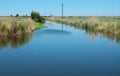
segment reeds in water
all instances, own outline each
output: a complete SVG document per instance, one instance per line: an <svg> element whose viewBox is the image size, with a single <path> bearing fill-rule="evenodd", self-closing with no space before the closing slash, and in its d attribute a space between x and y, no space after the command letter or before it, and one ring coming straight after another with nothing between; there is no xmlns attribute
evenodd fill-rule
<svg viewBox="0 0 120 76"><path fill-rule="evenodd" d="M112 20L108 21L101 21L100 22L99 17L89 17L88 19L84 20L70 20L69 18L65 19L67 18L63 19L57 18L48 18L48 20L53 21L54 21L65 24L70 25L77 28L88 30L99 32L108 33L120 34L120 21L110 21Z"/></svg>

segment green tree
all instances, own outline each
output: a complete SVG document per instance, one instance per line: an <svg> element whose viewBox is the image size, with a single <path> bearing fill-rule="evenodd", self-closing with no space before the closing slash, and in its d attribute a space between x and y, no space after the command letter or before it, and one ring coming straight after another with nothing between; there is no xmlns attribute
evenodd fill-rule
<svg viewBox="0 0 120 76"><path fill-rule="evenodd" d="M13 17L13 15L9 15L12 17Z"/></svg>
<svg viewBox="0 0 120 76"><path fill-rule="evenodd" d="M31 14L31 19L35 20L33 21L44 23L45 21L45 19L41 16L39 16L41 15L37 12L32 11Z"/></svg>
<svg viewBox="0 0 120 76"><path fill-rule="evenodd" d="M19 17L19 14L16 14L16 17Z"/></svg>

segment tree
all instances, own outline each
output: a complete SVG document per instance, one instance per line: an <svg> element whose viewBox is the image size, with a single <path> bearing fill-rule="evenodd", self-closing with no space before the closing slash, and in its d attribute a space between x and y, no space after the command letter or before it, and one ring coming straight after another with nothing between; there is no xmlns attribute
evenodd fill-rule
<svg viewBox="0 0 120 76"><path fill-rule="evenodd" d="M44 23L45 21L45 19L41 16L39 16L41 15L37 12L32 11L31 14L31 19L35 20L33 21Z"/></svg>
<svg viewBox="0 0 120 76"><path fill-rule="evenodd" d="M16 17L19 17L19 14L16 14Z"/></svg>
<svg viewBox="0 0 120 76"><path fill-rule="evenodd" d="M27 13L26 16L27 17L28 17Z"/></svg>
<svg viewBox="0 0 120 76"><path fill-rule="evenodd" d="M12 17L13 17L13 15L9 15Z"/></svg>

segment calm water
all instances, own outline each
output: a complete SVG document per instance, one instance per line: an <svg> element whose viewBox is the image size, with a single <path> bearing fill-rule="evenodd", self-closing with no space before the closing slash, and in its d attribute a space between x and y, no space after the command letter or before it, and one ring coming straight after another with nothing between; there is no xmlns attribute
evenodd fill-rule
<svg viewBox="0 0 120 76"><path fill-rule="evenodd" d="M27 36L19 38L14 38L10 39L6 38L7 39L0 37L0 76L120 76L120 44L116 41L119 41L115 39L111 39L107 37L104 37L101 35L86 33L86 31L82 30L72 27L60 24L49 22L47 22L44 24L50 28L42 29L38 30L29 36Z"/></svg>

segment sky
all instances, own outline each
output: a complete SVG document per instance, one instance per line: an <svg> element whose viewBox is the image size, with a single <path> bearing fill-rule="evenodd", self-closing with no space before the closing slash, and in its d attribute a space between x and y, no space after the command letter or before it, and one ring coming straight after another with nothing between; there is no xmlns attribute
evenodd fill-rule
<svg viewBox="0 0 120 76"><path fill-rule="evenodd" d="M50 15L50 11L54 16L61 16L61 4L63 1L64 5L64 15L67 16L120 16L120 0L0 0L0 16L6 16L19 14L20 15L30 15L31 11L36 11L40 13L42 15Z"/></svg>

